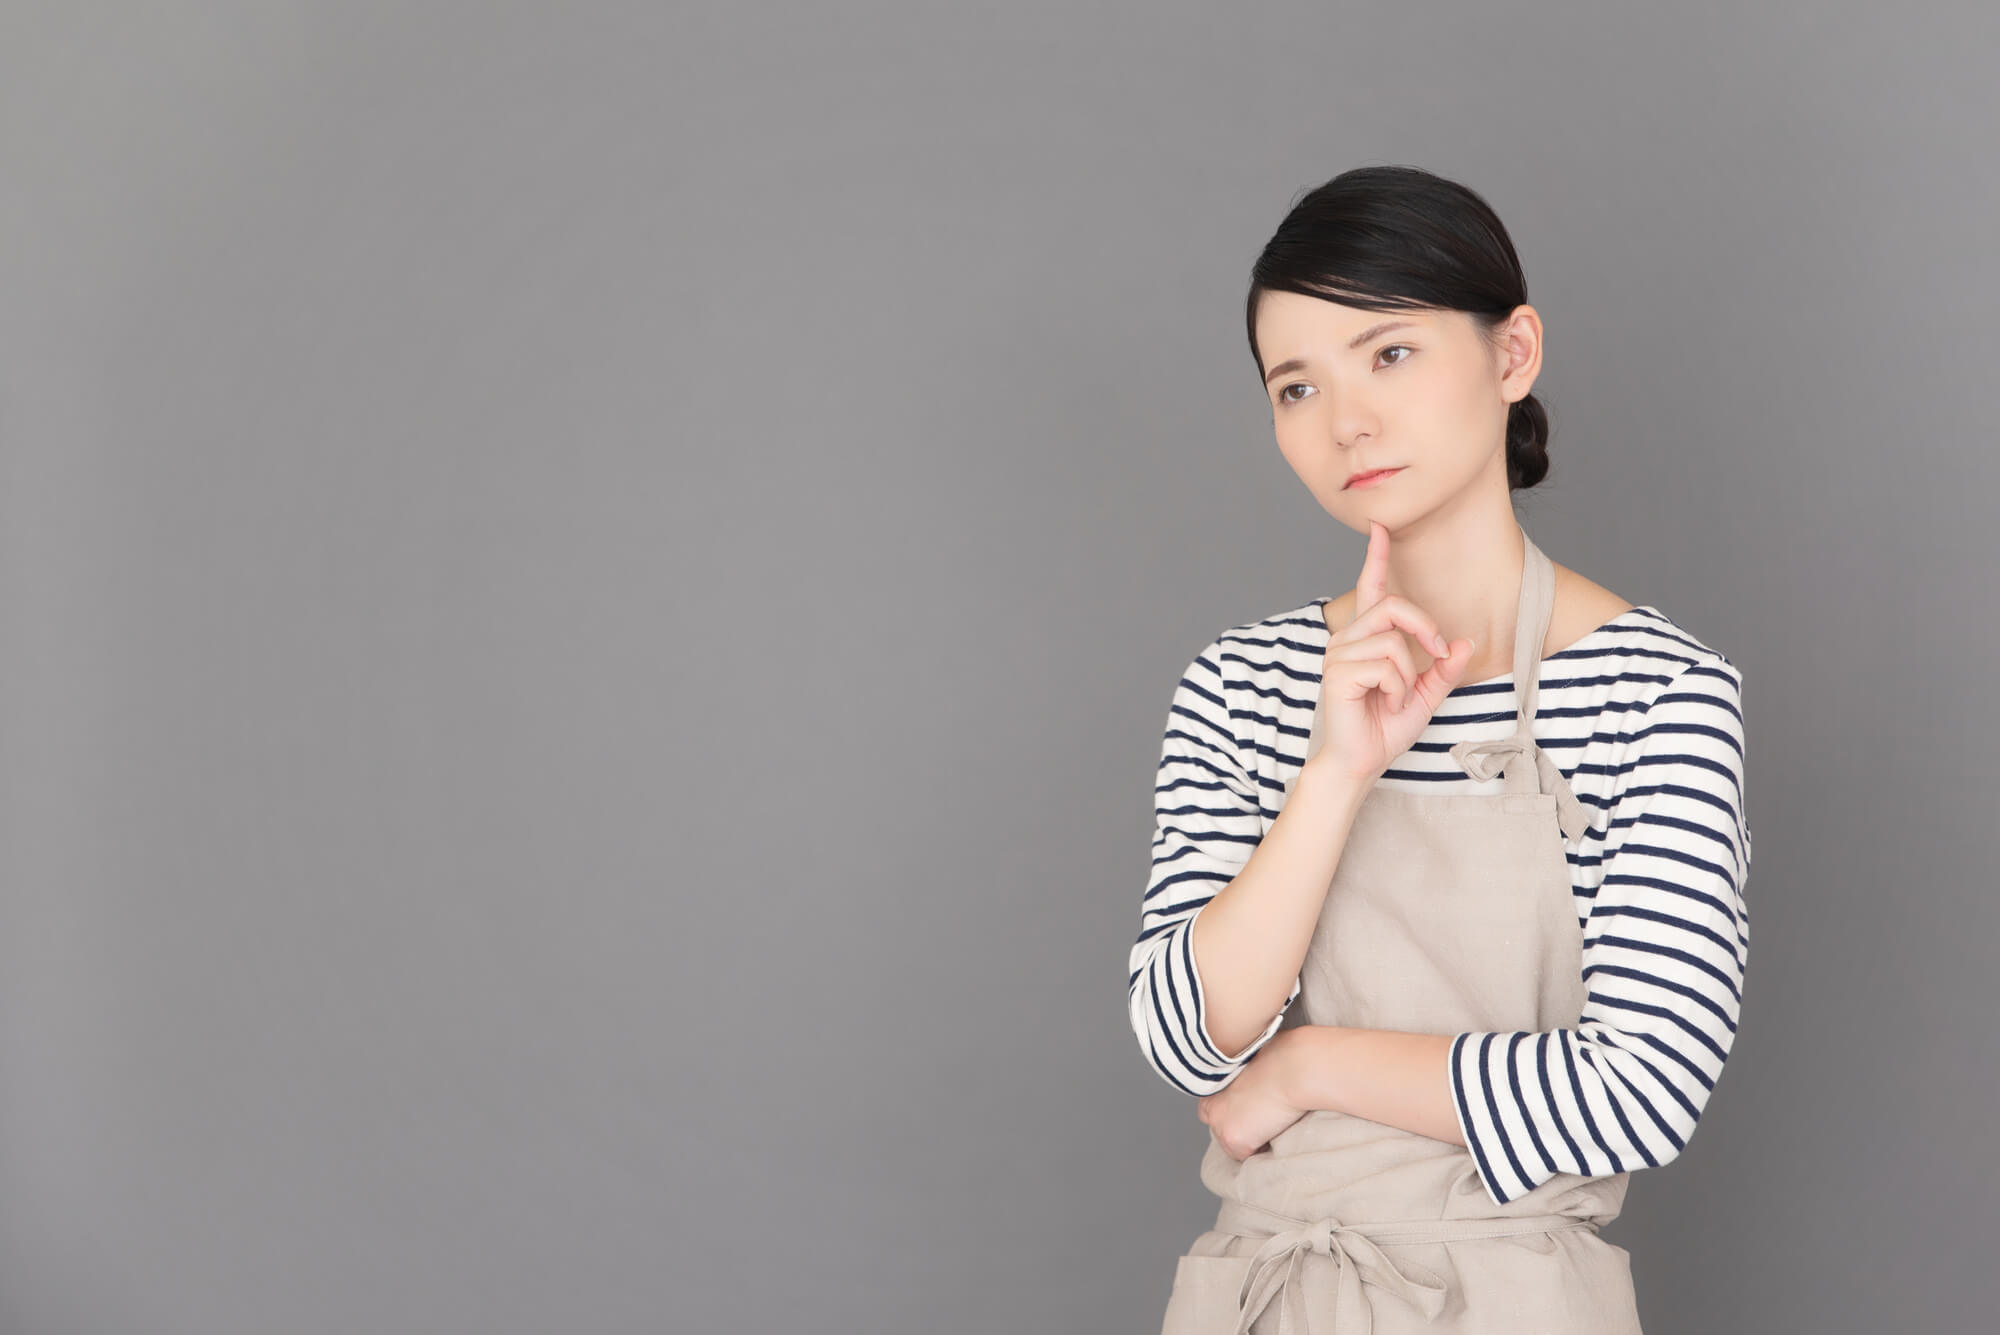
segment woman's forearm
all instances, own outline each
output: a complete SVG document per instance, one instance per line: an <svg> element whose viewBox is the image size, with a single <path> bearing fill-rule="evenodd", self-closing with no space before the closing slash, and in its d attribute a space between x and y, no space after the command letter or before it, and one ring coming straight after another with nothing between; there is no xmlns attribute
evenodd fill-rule
<svg viewBox="0 0 2000 1335"><path fill-rule="evenodd" d="M1241 871L1200 910L1190 927L1190 946L1201 981L1205 1024L1220 1051L1233 1058L1263 1032L1289 995L1303 963L1330 884L1367 786L1306 764L1282 810Z"/></svg>
<svg viewBox="0 0 2000 1335"><path fill-rule="evenodd" d="M1449 1052L1455 1036L1329 1026L1299 1026L1285 1048L1275 1055L1283 1064L1281 1078L1289 1102L1302 1109L1341 1112L1462 1146L1466 1143L1458 1124L1448 1069Z"/></svg>

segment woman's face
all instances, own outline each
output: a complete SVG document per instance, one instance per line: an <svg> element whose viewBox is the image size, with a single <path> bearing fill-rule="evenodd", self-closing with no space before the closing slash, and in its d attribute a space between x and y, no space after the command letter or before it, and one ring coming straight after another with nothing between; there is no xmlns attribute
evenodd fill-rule
<svg viewBox="0 0 2000 1335"><path fill-rule="evenodd" d="M1496 488L1503 505L1508 495L1505 446L1508 406L1528 394L1540 365L1541 323L1531 306L1516 307L1497 346L1480 333L1470 316L1460 311L1367 311L1296 293L1266 292L1258 308L1256 328L1277 441L1286 460L1328 513L1364 535L1373 519L1400 533L1415 521ZM1358 470L1399 469L1371 486L1349 486Z"/></svg>

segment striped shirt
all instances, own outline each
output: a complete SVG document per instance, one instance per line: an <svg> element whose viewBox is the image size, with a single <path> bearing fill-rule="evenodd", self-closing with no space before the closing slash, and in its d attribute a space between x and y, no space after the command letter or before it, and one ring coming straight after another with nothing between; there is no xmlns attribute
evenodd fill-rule
<svg viewBox="0 0 2000 1335"><path fill-rule="evenodd" d="M1560 1172L1596 1177L1664 1164L1683 1149L1720 1074L1737 1028L1748 943L1744 892L1752 846L1745 811L1741 670L1648 604L1626 610L1540 663L1533 735L1570 781L1592 824L1580 847L1566 847L1580 924L1586 1001L1576 1026L1537 1032L1462 1032L1453 1038L1447 1072L1460 1126L1491 1200L1504 1205ZM1155 790L1156 827L1138 937L1129 954L1128 1016L1146 1059L1167 1083L1196 1096L1226 1088L1278 1029L1300 985L1249 1047L1227 1058L1208 1031L1188 931L1201 909L1243 866L1282 808L1287 783L1301 768L1320 681L1326 629L1320 600L1224 631L1197 655L1172 693ZM1473 780L1448 755L1452 744L1510 736L1519 708L1510 672L1451 690L1416 743L1376 781L1385 787L1430 793L1504 791L1504 779Z"/></svg>

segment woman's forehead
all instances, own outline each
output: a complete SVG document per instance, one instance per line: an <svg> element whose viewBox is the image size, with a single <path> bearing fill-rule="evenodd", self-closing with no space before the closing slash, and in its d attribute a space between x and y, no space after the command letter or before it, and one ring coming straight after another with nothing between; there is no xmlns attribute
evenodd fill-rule
<svg viewBox="0 0 2000 1335"><path fill-rule="evenodd" d="M1286 292L1268 294L1258 311L1259 342L1281 340L1299 345L1299 352L1322 351L1329 354L1358 346L1392 330L1437 330L1459 312L1424 310L1377 311L1348 306L1330 300ZM1273 346L1266 351L1277 353Z"/></svg>

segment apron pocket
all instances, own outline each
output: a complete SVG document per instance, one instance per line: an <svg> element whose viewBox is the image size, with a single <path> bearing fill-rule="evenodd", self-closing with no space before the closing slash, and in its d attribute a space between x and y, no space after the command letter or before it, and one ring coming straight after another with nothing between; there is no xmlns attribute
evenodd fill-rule
<svg viewBox="0 0 2000 1335"><path fill-rule="evenodd" d="M1161 1335L1231 1335L1238 1315L1238 1294L1251 1265L1251 1256L1209 1256L1189 1254L1179 1257Z"/></svg>

